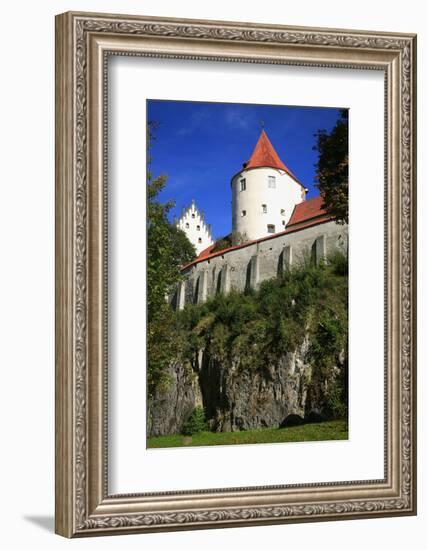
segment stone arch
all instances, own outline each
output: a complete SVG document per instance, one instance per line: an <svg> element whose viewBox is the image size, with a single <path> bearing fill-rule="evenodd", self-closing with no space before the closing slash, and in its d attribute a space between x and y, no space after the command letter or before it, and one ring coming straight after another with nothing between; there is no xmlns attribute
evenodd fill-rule
<svg viewBox="0 0 427 550"><path fill-rule="evenodd" d="M193 303L196 304L198 303L198 299L200 290L200 277L201 276L197 277L196 283L194 288L193 299Z"/></svg>
<svg viewBox="0 0 427 550"><path fill-rule="evenodd" d="M252 263L253 262L249 261L246 268L245 288L245 291L248 291L251 287L251 279L252 267Z"/></svg>
<svg viewBox="0 0 427 550"><path fill-rule="evenodd" d="M282 250L279 255L277 265L277 277L279 278L283 277L284 271L284 250Z"/></svg>
<svg viewBox="0 0 427 550"><path fill-rule="evenodd" d="M221 293L222 274L222 270L220 270L218 274L218 276L216 282L215 293L217 294Z"/></svg>

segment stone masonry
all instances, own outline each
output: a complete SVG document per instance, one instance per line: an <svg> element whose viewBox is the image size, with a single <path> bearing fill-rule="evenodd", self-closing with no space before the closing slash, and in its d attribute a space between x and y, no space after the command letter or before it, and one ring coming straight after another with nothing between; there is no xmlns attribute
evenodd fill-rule
<svg viewBox="0 0 427 550"><path fill-rule="evenodd" d="M276 277L289 267L306 261L314 261L318 263L326 259L327 255L338 249L347 254L348 240L348 226L338 224L333 221L326 222L278 234L226 250L206 259L197 259L182 271L186 278L180 283L171 301L175 307L181 309L188 303L201 303L218 293L227 293L232 289L242 292L249 287L256 289L262 281Z"/></svg>

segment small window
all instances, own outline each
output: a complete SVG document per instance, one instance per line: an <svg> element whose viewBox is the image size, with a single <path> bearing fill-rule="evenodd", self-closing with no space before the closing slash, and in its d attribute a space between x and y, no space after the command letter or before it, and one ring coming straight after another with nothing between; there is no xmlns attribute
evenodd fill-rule
<svg viewBox="0 0 427 550"><path fill-rule="evenodd" d="M274 176L268 176L268 187L271 188L275 188L276 186L276 177Z"/></svg>
<svg viewBox="0 0 427 550"><path fill-rule="evenodd" d="M197 231L200 231L200 225L197 225L196 228Z"/></svg>
<svg viewBox="0 0 427 550"><path fill-rule="evenodd" d="M282 220L282 225L285 226L285 222L286 224L285 220Z"/></svg>
<svg viewBox="0 0 427 550"><path fill-rule="evenodd" d="M281 209L281 215L284 216L285 214L285 210L283 209Z"/></svg>
<svg viewBox="0 0 427 550"><path fill-rule="evenodd" d="M242 210L241 215L242 217L246 216L246 210Z"/></svg>
<svg viewBox="0 0 427 550"><path fill-rule="evenodd" d="M198 243L202 243L202 238L199 237L198 239Z"/></svg>
<svg viewBox="0 0 427 550"><path fill-rule="evenodd" d="M191 216L194 220L195 217L195 213L192 213Z"/></svg>
<svg viewBox="0 0 427 550"><path fill-rule="evenodd" d="M185 228L189 228L189 223L187 223L189 222L185 223Z"/></svg>
<svg viewBox="0 0 427 550"><path fill-rule="evenodd" d="M268 223L267 228L268 233L275 233L275 225L273 224L269 224Z"/></svg>
<svg viewBox="0 0 427 550"><path fill-rule="evenodd" d="M246 179L241 179L240 182L240 191L245 191L246 189Z"/></svg>
<svg viewBox="0 0 427 550"><path fill-rule="evenodd" d="M263 213L267 213L267 206L266 204L262 204L262 211Z"/></svg>

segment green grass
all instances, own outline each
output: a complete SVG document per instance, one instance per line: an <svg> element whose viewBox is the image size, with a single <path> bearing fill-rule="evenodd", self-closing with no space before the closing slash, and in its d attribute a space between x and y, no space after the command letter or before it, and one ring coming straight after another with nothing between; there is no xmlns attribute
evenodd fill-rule
<svg viewBox="0 0 427 550"><path fill-rule="evenodd" d="M338 440L344 440L348 439L348 426L346 420L335 420L320 423L306 424L300 426L283 428L271 428L251 430L236 432L221 432L217 433L209 432L201 432L193 435L191 440L181 435L173 435L148 438L147 443L147 448L164 448L188 446L230 445L241 444L272 443L311 441Z"/></svg>

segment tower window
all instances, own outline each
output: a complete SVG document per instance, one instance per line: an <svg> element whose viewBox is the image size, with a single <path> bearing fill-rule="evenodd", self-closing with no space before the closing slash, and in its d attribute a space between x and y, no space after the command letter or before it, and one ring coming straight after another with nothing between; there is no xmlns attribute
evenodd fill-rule
<svg viewBox="0 0 427 550"><path fill-rule="evenodd" d="M198 243L202 243L202 238L199 237L198 239Z"/></svg>
<svg viewBox="0 0 427 550"><path fill-rule="evenodd" d="M200 231L200 225L197 225L196 228L197 231Z"/></svg>
<svg viewBox="0 0 427 550"><path fill-rule="evenodd" d="M241 179L240 182L240 191L245 191L246 189L246 179Z"/></svg>
<svg viewBox="0 0 427 550"><path fill-rule="evenodd" d="M242 217L246 216L246 210L242 210L241 215Z"/></svg>
<svg viewBox="0 0 427 550"><path fill-rule="evenodd" d="M192 213L191 216L194 220L195 217L195 213Z"/></svg>
<svg viewBox="0 0 427 550"><path fill-rule="evenodd" d="M282 210L280 211L282 216L286 215L285 214L285 210L284 209L280 209Z"/></svg>
<svg viewBox="0 0 427 550"><path fill-rule="evenodd" d="M187 223L189 222L185 223L185 228L189 228L189 223Z"/></svg>
<svg viewBox="0 0 427 550"><path fill-rule="evenodd" d="M276 177L274 176L268 176L268 187L271 188L275 188L276 186Z"/></svg>
<svg viewBox="0 0 427 550"><path fill-rule="evenodd" d="M285 220L282 220L282 225L285 226Z"/></svg>
<svg viewBox="0 0 427 550"><path fill-rule="evenodd" d="M268 233L275 233L275 225L273 224L269 224L268 223L267 228Z"/></svg>
<svg viewBox="0 0 427 550"><path fill-rule="evenodd" d="M267 213L267 206L266 204L262 204L262 211L263 213Z"/></svg>

